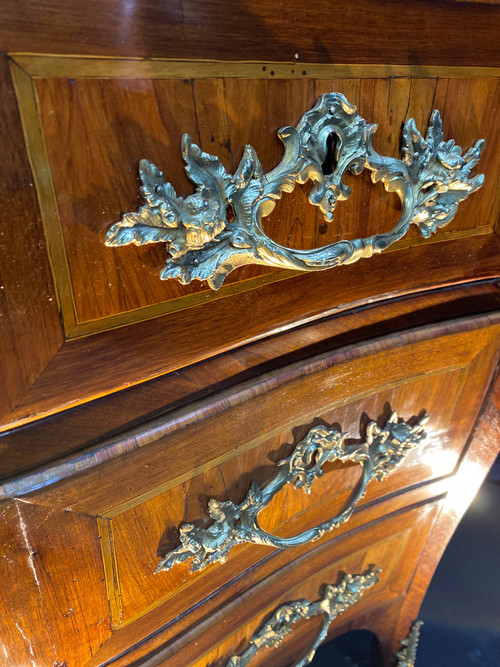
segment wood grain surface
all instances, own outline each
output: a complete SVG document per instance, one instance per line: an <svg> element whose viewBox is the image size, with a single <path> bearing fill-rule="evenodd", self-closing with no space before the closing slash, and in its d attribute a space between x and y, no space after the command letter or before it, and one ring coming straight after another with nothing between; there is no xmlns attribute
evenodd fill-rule
<svg viewBox="0 0 500 667"><path fill-rule="evenodd" d="M274 551L255 568L251 559L244 574L221 586L218 595L199 604L204 581L215 579L215 585L224 568L216 567L211 576L201 579L197 597L184 593L184 603L194 605L189 614L178 616L174 627L170 622L176 609L168 602L109 636L102 610L100 641L104 643L87 665L93 667L110 660L119 667L137 660L144 665L175 664L180 654L187 665L192 659L206 665L206 656L218 660L243 649L251 634L279 603L307 595L315 599L324 574L335 581L339 571L359 571L376 562L383 568L382 584L364 597L356 609L339 618L331 627L330 637L352 629L366 628L376 632L387 657L395 652L414 618L440 556L466 506L499 450L498 381L493 385L455 474L429 484L417 485L405 494L392 494L374 503L367 502L332 539L323 540L313 549L301 548L293 553ZM40 531L31 535L33 519L41 523L45 530L55 530L42 516L43 511L60 516L58 509L27 507L23 509L24 527L30 536L28 551L6 553L16 563L24 559L24 571L17 564L9 596L1 601L11 605L8 614L20 609L31 588L33 609L39 608L36 601L45 593L49 580L43 572L49 552L37 550ZM48 646L53 645L54 618L49 626L42 614L38 632L32 633L19 611L11 617L17 623L6 636L22 662L29 662L35 654L42 663L63 657L69 666L82 663L72 657L79 648L67 642L55 646L56 653L48 653ZM294 650L285 644L283 654L269 656L273 661L295 657L297 646L307 647L313 628L298 628L294 638ZM2 505L3 530L16 530L15 507L6 503ZM99 609L106 598L102 587L94 584L92 605ZM74 517L80 526L71 538L80 540L80 549L86 549L81 514ZM52 535L52 558L57 556L64 540L57 529ZM65 576L72 582L76 565L69 559ZM11 536L11 545L19 541L19 537ZM13 571L11 566L5 572L8 577ZM228 581L226 572L220 582ZM29 622L37 623L34 614ZM57 621L58 628L65 622Z"/></svg>
<svg viewBox="0 0 500 667"><path fill-rule="evenodd" d="M36 92L27 118L23 95L18 99L22 120L15 109L14 90L3 58L5 99L11 100L4 132L6 172L19 162L16 199L5 189L5 261L2 325L5 330L1 367L7 389L0 396L0 431L6 431L155 378L264 337L350 307L387 298L471 280L499 277L500 240L494 227L499 203L493 197L498 166L498 123L493 123L498 93L496 81L482 71L476 79L456 74L451 77L387 77L382 67L377 78L297 79L202 79L195 81L78 77L24 77L21 90ZM466 203L456 220L455 238L446 232L430 240L410 239L411 245L340 269L264 284L269 279L286 277L267 272L246 282L239 276L218 299L199 286L187 288L187 302L177 298L185 288L156 280L163 250L155 248L108 250L101 244L105 231L123 210L139 206L136 165L143 148L167 171L162 156L171 151L176 188L188 188L182 172L177 139L185 122L206 149L216 148L228 166L234 163L245 141L254 143L267 167L276 164L281 150L275 134L280 125L296 121L304 111L304 103L334 85L347 94L369 120L384 118L375 147L390 154L397 154L401 120L412 114L420 126L426 125L432 106L442 107L446 130L466 147L482 134L488 135L486 186ZM354 179L354 194L339 210L339 223L325 228L306 204L302 189L284 198L268 221L269 232L285 243L311 245L326 242L341 234L351 237L387 224L398 214L393 199L368 187L365 176ZM174 118L174 97L182 107L182 119ZM40 218L33 193L35 183L44 224ZM21 133L23 128L29 150L27 156ZM37 103L44 132L39 133ZM61 210L60 227L52 224ZM62 242L54 251L54 236ZM109 174L116 175L114 191ZM185 309L163 313L171 307ZM261 91L265 102L256 102ZM50 159L45 163L45 145Z"/></svg>
<svg viewBox="0 0 500 667"><path fill-rule="evenodd" d="M104 592L104 575L96 525L90 517L59 512L54 509L14 501L0 504L0 536L2 571L2 594L0 598L0 610L2 621L1 639L3 648L0 663L6 667L13 665L45 666L84 665L110 634L109 608Z"/></svg>
<svg viewBox="0 0 500 667"><path fill-rule="evenodd" d="M0 336L2 342L0 346L0 374L2 386L0 401L4 415L13 409L20 395L24 394L51 360L62 342L57 302L50 272L44 235L41 226L32 176L26 154L17 106L7 61L0 57L0 87L3 111L0 117L0 137L3 148L0 164L1 185L0 189L1 217L0 242Z"/></svg>
<svg viewBox="0 0 500 667"><path fill-rule="evenodd" d="M377 518L383 513L391 524L391 519L399 516L406 528L405 510L418 507L430 501L439 501L445 488L444 484L433 484L419 491L400 495L391 502L384 502L363 510L352 518L350 527L341 530L334 540L326 538L316 545L303 546L291 551L274 551L255 566L250 558L246 562L247 568L228 585L222 585L215 600L208 598L204 603L195 605L188 615L179 614L174 625L165 622L165 609L160 606L153 609L148 615L133 622L116 631L88 667L92 667L114 655L118 665L125 665L131 654L136 659L144 660L145 664L162 664L182 650L187 661L215 644L240 625L242 618L250 619L252 614L246 605L253 596L252 609L261 611L262 591L270 584L282 590L291 589L290 578L281 576L284 570L293 574L295 566L303 570L306 579L314 570L314 566L308 562L310 553L319 553L331 563L357 551L356 547L377 541L381 523ZM134 646L134 639L145 633L146 628L158 630L141 646ZM408 535L403 535L401 541L396 539L394 559L398 561L398 548L407 541ZM395 598L388 590L382 596L385 600ZM184 600L195 599L186 590ZM221 581L219 572L214 571L212 576ZM207 585L206 578L200 582L200 588ZM233 651L240 644L231 641ZM168 604L170 611L175 613L175 606ZM359 567L363 569L363 560L358 560ZM390 527L381 540L391 532ZM374 563L367 560L364 567ZM385 557L395 562L386 552ZM385 550L383 546L380 550L383 555Z"/></svg>
<svg viewBox="0 0 500 667"><path fill-rule="evenodd" d="M42 5L33 0L21 4L8 0L4 4L0 49L6 51L152 57L195 58L222 60L277 60L309 62L475 65L498 66L500 61L495 39L499 18L499 7L489 3L426 0L407 2L392 0L375 4L369 0L342 0L333 5L327 0L319 0L312 5L293 0L284 5L267 0L229 4L211 0L201 3L195 0L164 4L151 0L141 0L130 5L110 0L91 0L82 6L57 0L50 0Z"/></svg>
<svg viewBox="0 0 500 667"><path fill-rule="evenodd" d="M309 545L280 554L267 547L246 544L232 552L227 563L192 575L185 564L155 576L152 569L164 553L177 545L177 529L184 521L206 524L206 508L209 497L241 501L253 480L262 485L271 479L277 461L288 453L314 423L334 423L357 439L370 417L384 422L392 408L408 420L425 410L431 413L426 443L384 482L371 484L365 498L349 522L321 540L334 546L338 539L385 515L445 494L458 471L497 361L499 327L493 316L481 316L435 325L321 354L271 372L232 389L230 395L219 397L218 411L210 417L210 409L194 411L195 422L175 421L137 430L133 436L140 447L90 469L18 497L39 581L73 543L55 528L37 518L46 512L61 522L68 515L76 527L70 531L65 525L63 534L79 541L72 546L90 553L100 547L104 571L93 593L110 606L105 625L101 614L98 624L107 639L88 664L95 665L123 652L144 650L134 645L153 633L154 637L142 647L149 651L160 642L174 642L186 631L193 632L195 618L212 618L215 609L270 574L278 563L281 568L307 553ZM358 466L330 464L312 489L310 497L286 487L261 514L262 526L277 534L292 535L331 517L341 509L359 479ZM70 666L80 659L68 648L64 634L55 641ZM50 586L67 587L74 568L70 561L58 580L50 579ZM61 609L61 601L46 606L51 619L54 607ZM82 603L82 619L87 619L86 603ZM50 547L44 550L48 534L50 530ZM394 623L403 622L394 610Z"/></svg>
<svg viewBox="0 0 500 667"><path fill-rule="evenodd" d="M461 205L454 221L440 234L441 238L488 230L497 215L497 184L500 178L499 124L496 114L490 111L500 103L498 79L394 78L310 80L206 79L36 78L35 87L55 190L71 283L77 325L92 322L92 331L116 326L116 315L127 312L129 322L151 317L150 307L164 302L163 310L193 305L192 295L205 292L204 302L221 296L198 281L184 287L175 281L161 281L157 278L166 258L165 244L105 248L104 235L124 211L136 210L141 204L138 185L138 160L146 156L165 172L165 177L183 197L192 192L194 185L187 180L180 151L181 137L186 131L204 150L219 156L229 173L235 172L246 143L254 146L266 173L279 163L283 150L276 134L281 127L297 124L303 113L313 107L320 94L335 91L343 93L365 119L378 124L373 146L383 155L398 157L402 124L411 117L424 134L434 107L441 111L445 136L466 149L481 137L487 142L478 170L487 169L487 180L481 190ZM372 185L367 172L361 177L345 177L354 194L338 206L333 222L327 225L318 209L306 201L310 185L296 187L292 194L285 195L263 225L266 232L279 244L301 249L320 247L343 239L352 240L391 230L399 218L401 208L398 195L386 193L382 184ZM250 279L273 270L260 267L242 267L230 275L228 284ZM401 249L422 238L414 226L398 245ZM369 271L369 264L358 265L359 272ZM58 223L49 217L45 224L50 228ZM55 266L56 282L62 267Z"/></svg>
<svg viewBox="0 0 500 667"><path fill-rule="evenodd" d="M16 495L93 466L138 447L131 429L156 431L156 424L170 422L177 425L189 423L187 415L209 415L224 405L220 397L226 395L236 383L249 381L258 375L344 345L358 343L372 336L385 336L407 329L439 322L444 318L469 316L499 310L500 292L494 282L474 285L460 286L370 305L323 319L309 325L293 329L188 367L173 375L168 375L66 412L56 418L50 418L0 436L2 456L2 494ZM213 400L203 400L212 394Z"/></svg>
<svg viewBox="0 0 500 667"><path fill-rule="evenodd" d="M122 510L140 502L157 487L158 492L193 477L194 471L201 472L243 451L235 440L235 432L241 441L252 446L267 436L278 434L284 425L297 426L332 406L347 402L354 396L367 396L421 375L465 368L471 382L477 385L473 397L468 397L470 408L464 407L464 418L481 405L481 391L485 391L488 384L487 376L493 372L498 354L499 319L497 315L465 318L443 324L420 328L329 351L256 377L219 395L209 398L203 403L124 433L123 437L135 441L135 446L123 456L114 456L104 464L109 475L102 475L103 466L81 473L77 489L70 481L37 492L37 501L51 504L56 501L66 508L93 513L109 513L112 508ZM149 465L138 476L133 462L142 460L146 446ZM204 418L210 419L210 427L218 435L208 439L203 436L205 425ZM190 447L186 447L185 430L188 426ZM165 460L166 441L172 456ZM104 450L100 460L108 458L108 453ZM460 413L455 424L459 427ZM117 474L122 481L116 484ZM412 405L405 410L414 410Z"/></svg>
<svg viewBox="0 0 500 667"><path fill-rule="evenodd" d="M174 664L176 659L187 659L190 663L196 654L198 658L192 663L200 667L208 665L222 667L229 656L243 652L251 637L280 604L303 598L314 601L326 583L337 583L340 573L360 573L375 565L381 568L380 581L363 594L360 600L337 619L330 627L329 636L334 637L338 626L351 622L354 626L365 627L365 613L382 612L385 618L388 610L384 607L399 605L409 587L414 570L418 561L419 552L423 549L427 535L435 520L437 507L431 504L398 516L387 517L384 534L378 533L374 527L350 535L350 555L338 558L343 549L340 544L337 554L333 556L333 550L315 549L308 559L298 559L287 568L261 582L258 598L257 590L249 592L224 610L227 621L220 617L220 623L214 626L179 654L162 664ZM318 629L318 623L307 622L297 626L298 633L293 633L279 650L262 650L255 659L255 665L275 664L285 667L291 659L305 655ZM237 631L221 641L232 625ZM386 632L389 636L394 630L389 621ZM265 606L256 606L257 599L264 602ZM203 656L203 650L208 645L211 649Z"/></svg>
<svg viewBox="0 0 500 667"><path fill-rule="evenodd" d="M497 453L500 440L500 386L495 371L499 356L500 199L498 3L463 0L288 2L155 1L19 2L4 0L0 30L0 184L0 563L1 666L62 667L221 665L230 654L242 652L252 634L280 603L305 596L316 600L324 583L335 583L341 570L360 573L373 563L382 567L381 582L331 627L329 636L364 627L377 633L387 660L407 633L447 541ZM328 272L294 276L256 268L239 271L216 297L199 284L188 287L158 281L163 247L105 249L104 233L124 212L140 206L137 164L142 156L154 161L183 196L192 190L181 165L180 138L185 131L233 171L246 143L253 144L267 171L283 154L275 131L298 120L323 91L342 91L368 121L380 124L373 143L380 153L398 155L402 121L412 116L423 130L434 107L442 112L445 134L466 149L481 136L488 140L476 172L486 174L485 186L462 205L450 228L423 242L413 233L385 254ZM206 526L209 497L241 501L253 479L263 486L312 424L335 424L360 439L369 417L383 422L394 408L406 419L430 412L429 437L391 477L372 484L350 520L318 542L289 550L240 545L225 562L192 576L185 564L153 576L157 561L176 544L178 525L186 521ZM284 197L266 223L266 231L280 243L309 248L384 230L395 222L400 204L363 175L348 181L354 192L328 227L307 203L307 186ZM328 518L344 504L360 478L358 466L329 464L309 496L286 487L261 515L269 531L289 536ZM267 652L257 664L286 664L308 646L316 627L301 623L279 654Z"/></svg>
<svg viewBox="0 0 500 667"><path fill-rule="evenodd" d="M185 522L208 526L206 503L210 497L240 503L246 495L252 481L257 481L261 487L277 474L276 461L291 454L293 447L314 424L321 423L337 423L357 441L363 436L363 423L372 418L382 423L389 408L398 409L405 418L414 418L427 406L433 413L429 427L430 441L384 482L371 484L364 503L433 477L437 463L432 459L440 457L440 475L452 474L465 441L456 431L457 414L464 410L464 402L459 400L464 374L457 370L430 377L425 381L409 381L396 389L377 392L365 398L323 412L318 410L314 416L247 451L244 442L234 437L241 454L138 505L111 516L110 521L116 560L116 572L121 584L121 622L125 622L157 602L159 595L171 595L181 587L195 586L198 578L189 574L189 564L178 566L160 576L151 577L159 554L163 555L178 546L177 528ZM259 516L259 521L264 529L281 536L292 536L307 528L329 519L341 511L360 478L360 467L354 465L344 468L337 464L325 465L325 475L314 483L310 495L299 492L290 485L283 489ZM251 558L258 562L257 547L249 545L244 549L238 548L228 561ZM438 399L444 392L453 397L447 405L446 415L439 410ZM437 454L431 440L439 437L448 444ZM139 575L144 584L139 591L133 583ZM465 430L472 421L463 419L459 427ZM144 548L146 544L152 545L149 550Z"/></svg>
<svg viewBox="0 0 500 667"><path fill-rule="evenodd" d="M188 309L168 315L168 330L162 317L107 332L65 342L26 392L17 396L16 407L10 410L4 406L1 429L5 431L18 426L170 372L260 338L354 306L378 299L465 281L474 277L489 278L498 276L500 240L495 234L415 247L405 252L375 256L370 259L370 273L360 273L356 265L342 267L343 271L333 271L299 276L286 283L278 282L240 295L232 302L222 299L194 309ZM6 368L16 367L16 357L6 356ZM51 332L38 329L37 336L51 336Z"/></svg>

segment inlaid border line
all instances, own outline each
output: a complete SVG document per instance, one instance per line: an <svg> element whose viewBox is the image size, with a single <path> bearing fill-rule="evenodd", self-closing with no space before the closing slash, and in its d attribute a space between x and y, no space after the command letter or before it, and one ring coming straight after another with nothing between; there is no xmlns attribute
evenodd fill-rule
<svg viewBox="0 0 500 667"><path fill-rule="evenodd" d="M139 78L295 78L374 78L397 77L428 77L461 78L496 77L500 76L500 68L443 66L368 64L347 64L284 62L266 62L185 60L166 59L122 58L70 55L44 55L24 53L10 53L10 57L32 77L88 77Z"/></svg>

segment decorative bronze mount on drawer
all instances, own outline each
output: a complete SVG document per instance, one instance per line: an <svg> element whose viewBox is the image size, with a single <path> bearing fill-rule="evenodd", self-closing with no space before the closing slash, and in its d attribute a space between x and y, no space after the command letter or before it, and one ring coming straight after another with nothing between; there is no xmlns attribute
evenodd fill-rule
<svg viewBox="0 0 500 667"><path fill-rule="evenodd" d="M254 482L242 503L238 505L229 500L222 502L212 498L208 504L210 517L215 521L207 529L188 524L182 524L179 529L181 545L162 558L155 570L156 574L192 558L191 573L200 570L212 563L225 562L230 552L237 544L248 543L261 544L283 549L301 545L318 539L350 518L356 504L365 494L367 485L371 479L382 480L400 464L404 458L425 436L423 428L428 419L428 415L423 416L413 427L404 422L398 423L398 414L394 411L382 429L373 420L367 425L365 442L354 445L344 444L349 433L341 433L335 429L321 425L312 428L303 440L299 442L290 456L278 462L279 471L273 480L262 489ZM336 516L293 537L283 538L268 533L259 526L258 514L287 483L293 483L296 489L303 488L308 494L313 480L323 475L322 467L327 461L356 462L362 466L362 477L345 508Z"/></svg>
<svg viewBox="0 0 500 667"><path fill-rule="evenodd" d="M292 632L293 625L302 619L309 619L319 616L323 616L323 623L313 643L306 656L293 667L303 667L311 662L317 649L326 637L329 626L337 617L358 601L366 590L378 582L378 576L381 568L372 568L364 574L355 575L345 574L338 585L326 585L322 597L314 602L302 599L280 606L258 632L253 635L249 642L249 647L239 656L232 656L224 667L246 667L257 652L263 648L275 648L279 647L284 638Z"/></svg>
<svg viewBox="0 0 500 667"><path fill-rule="evenodd" d="M322 597L314 602L302 599L283 605L276 609L271 617L250 639L248 648L239 656L232 656L224 667L247 667L257 652L264 648L278 648L282 642L292 631L295 624L301 620L323 615L323 623L306 656L293 665L296 667L304 667L311 662L318 648L327 635L330 624L350 607L357 603L366 590L370 588L379 581L380 568L371 567L366 573L357 575L343 574L338 585L325 585ZM412 624L408 637L401 642L402 648L396 655L397 667L415 667L416 653L422 621L417 620Z"/></svg>
<svg viewBox="0 0 500 667"><path fill-rule="evenodd" d="M265 175L253 146L246 145L238 168L233 175L227 173L218 157L203 152L186 133L182 140L182 150L188 176L196 185L196 192L184 198L178 196L171 184L164 181L162 172L146 159L140 162L141 192L147 203L136 212L128 213L108 231L105 243L110 246L167 242L169 254L166 265L159 276L163 279L174 278L183 284L205 279L213 290L220 288L226 276L237 267L248 264L261 264L282 268L309 271L347 264L383 251L406 234L411 224L416 224L424 238L449 223L455 215L459 203L483 184L483 174L469 179L470 170L477 164L485 141L480 139L463 157L461 148L451 140L444 142L440 114L434 111L424 140L411 118L404 124L402 159L381 156L372 147L371 138L377 127L366 122L341 93L329 93L321 96L313 109L305 113L297 127L284 127L277 133L284 145L284 155L280 164ZM351 190L342 180L346 171L359 175L364 168L369 168L373 182L382 181L386 190L398 193L402 204L401 218L391 231L351 241L343 240L319 249L296 250L277 244L264 233L261 224L262 218L269 215L284 192L291 192L297 183L314 182L308 202L320 208L327 222L331 222L337 202L348 198ZM324 174L323 164L327 158L329 137L337 137L332 174Z"/></svg>

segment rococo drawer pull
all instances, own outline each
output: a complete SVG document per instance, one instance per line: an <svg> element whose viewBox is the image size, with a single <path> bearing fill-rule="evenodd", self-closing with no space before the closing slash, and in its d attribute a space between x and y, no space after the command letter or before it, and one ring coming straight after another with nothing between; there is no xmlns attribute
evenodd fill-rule
<svg viewBox="0 0 500 667"><path fill-rule="evenodd" d="M380 156L370 144L377 125L367 123L341 93L329 93L321 96L313 109L305 113L297 127L284 127L277 133L284 145L284 155L280 164L265 175L253 146L246 145L240 163L234 174L227 173L219 158L202 151L186 133L182 137L182 152L188 176L196 186L196 192L184 198L178 196L171 184L165 182L161 171L148 160L140 160L141 192L147 203L136 212L127 213L108 230L105 242L108 246L165 242L169 244L167 262L160 275L162 279L174 278L184 285L196 280L206 280L211 288L219 289L227 275L237 267L248 264L262 264L280 268L308 271L326 269L381 252L406 234L411 224L417 225L424 238L453 220L459 203L483 184L483 174L469 179L470 170L477 164L485 142L480 140L462 156L462 149L451 140L444 142L440 115L437 109L433 112L425 138L418 132L413 118L406 121L403 131L402 159ZM340 241L324 247L310 250L298 250L276 244L262 229L262 219L269 215L284 192L291 193L297 183L315 182L308 199L310 203L320 208L327 223L331 222L337 202L348 198L352 190L342 181L346 171L357 174L369 168L373 183L382 181L387 192L396 192L402 201L402 215L392 230L364 238ZM335 146L332 169L323 166L329 158L329 143Z"/></svg>
<svg viewBox="0 0 500 667"><path fill-rule="evenodd" d="M302 619L310 619L316 616L323 616L323 622L320 630L307 654L303 659L296 663L294 667L303 667L311 662L317 649L326 637L329 626L335 618L344 612L358 601L366 590L379 581L380 568L374 568L363 574L355 575L345 574L338 585L326 585L322 597L314 602L302 599L284 605L278 608L272 616L250 640L248 648L239 656L234 656L230 658L225 667L246 667L257 652L263 648L275 648L279 647L284 638L292 632L292 626Z"/></svg>
<svg viewBox="0 0 500 667"><path fill-rule="evenodd" d="M398 466L404 458L425 436L423 428L428 419L427 414L414 425L398 421L398 414L394 411L382 429L373 420L367 425L365 442L348 446L345 441L349 434L321 425L312 428L303 440L299 442L290 456L278 462L279 472L262 490L254 481L242 503L238 505L229 500L223 502L213 498L208 501L209 516L215 521L206 529L189 524L182 524L179 529L180 546L167 554L157 565L155 572L163 571L192 558L191 573L200 570L212 563L225 562L232 548L239 544L250 543L265 545L283 549L297 546L319 539L325 534L349 519L357 502L365 495L367 485L371 479L382 480ZM322 466L328 461L355 462L362 466L362 477L344 509L334 517L293 537L285 538L270 534L261 528L258 522L258 514L286 484L290 483L309 494L312 482L323 474Z"/></svg>

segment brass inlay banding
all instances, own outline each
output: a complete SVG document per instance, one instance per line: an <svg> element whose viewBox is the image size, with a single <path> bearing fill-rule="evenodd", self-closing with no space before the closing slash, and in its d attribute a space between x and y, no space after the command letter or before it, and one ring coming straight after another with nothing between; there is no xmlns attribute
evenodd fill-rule
<svg viewBox="0 0 500 667"><path fill-rule="evenodd" d="M40 121L36 96L32 80L28 74L15 63L11 63L11 73L19 104L21 120L26 143L27 151L33 173L48 249L49 259L54 277L55 290L66 334L75 328L76 318L71 280L62 231L54 185L44 137L43 129Z"/></svg>
<svg viewBox="0 0 500 667"><path fill-rule="evenodd" d="M308 63L292 62L213 61L197 60L122 58L70 55L44 55L24 53L11 53L10 57L33 77L80 77L147 78L266 78L274 79L283 78L368 78L403 77L440 77L467 78L496 77L500 76L500 68L410 65Z"/></svg>

